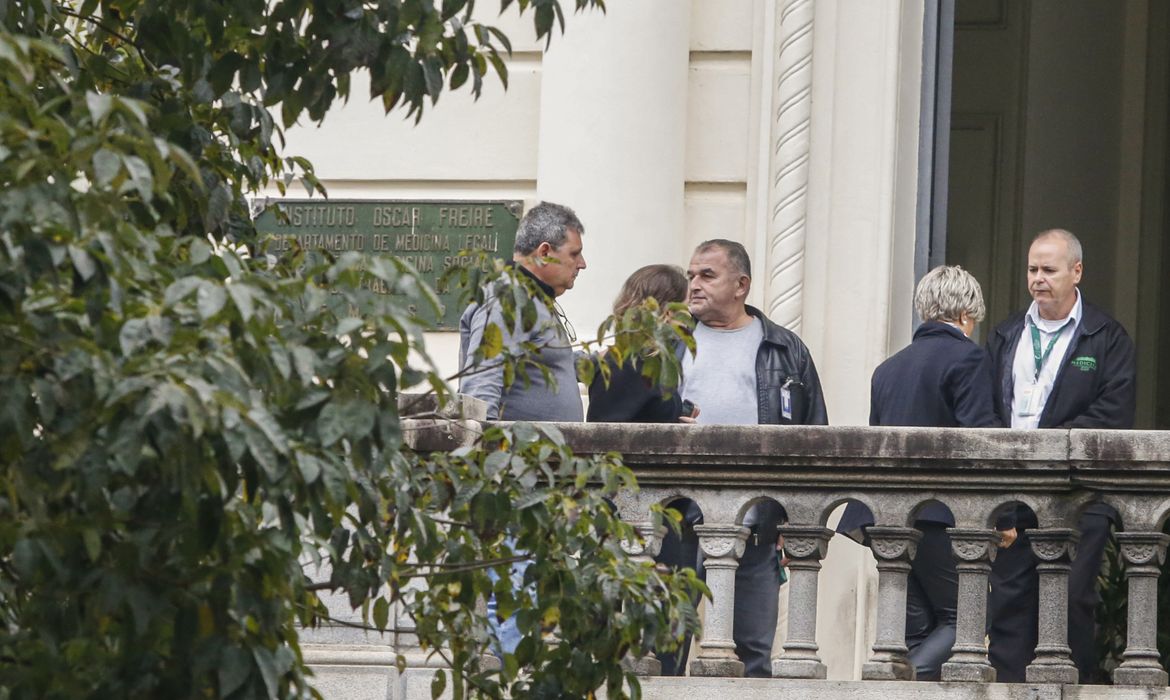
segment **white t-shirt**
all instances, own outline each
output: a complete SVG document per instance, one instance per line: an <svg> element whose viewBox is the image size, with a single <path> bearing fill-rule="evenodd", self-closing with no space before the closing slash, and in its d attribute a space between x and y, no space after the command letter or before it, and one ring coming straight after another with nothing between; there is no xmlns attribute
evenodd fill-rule
<svg viewBox="0 0 1170 700"><path fill-rule="evenodd" d="M1068 317L1057 320L1047 320L1040 317L1037 304L1033 302L1027 312L1022 332L1013 361L1013 390L1011 428L1036 429L1060 368L1063 364L1082 317L1082 302L1078 289L1076 302ZM1040 354L1044 354L1055 336L1056 340L1037 377L1034 346L1032 332L1033 326L1039 330L1040 342Z"/></svg>
<svg viewBox="0 0 1170 700"><path fill-rule="evenodd" d="M717 329L698 323L694 333L696 352L694 356L687 352L683 360L683 398L691 401L700 408L698 422L702 424L758 424L757 378L755 368L758 351L764 336L763 324L758 318L752 318L750 324L734 330Z"/></svg>

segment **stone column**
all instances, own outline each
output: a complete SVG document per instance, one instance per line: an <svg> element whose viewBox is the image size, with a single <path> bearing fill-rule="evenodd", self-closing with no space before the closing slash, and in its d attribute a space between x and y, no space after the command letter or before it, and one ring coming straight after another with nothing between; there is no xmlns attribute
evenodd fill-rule
<svg viewBox="0 0 1170 700"><path fill-rule="evenodd" d="M914 528L873 526L867 529L879 574L877 632L872 655L862 670L862 680L913 680L915 676L913 665L907 659L908 649L905 642L907 587L907 579L922 533Z"/></svg>
<svg viewBox="0 0 1170 700"><path fill-rule="evenodd" d="M773 677L808 679L826 679L826 668L817 653L819 648L816 642L816 619L818 575L833 531L819 526L784 526L778 529L784 540L785 551L790 559L788 567L791 575L789 583L788 632L782 654L772 662Z"/></svg>
<svg viewBox="0 0 1170 700"><path fill-rule="evenodd" d="M654 559L661 550L662 536L665 529L665 525L655 528L650 520L632 523L640 538L633 540L622 539L621 548L636 562L653 565ZM640 676L652 676L661 675L661 663L652 652L638 658L631 655L626 657L623 663Z"/></svg>
<svg viewBox="0 0 1170 700"><path fill-rule="evenodd" d="M736 525L712 525L695 525L704 557L707 584L713 597L707 608L707 613L698 656L689 664L690 676L743 677L744 665L736 656L733 638L735 577L739 559L743 554L749 529Z"/></svg>
<svg viewBox="0 0 1170 700"><path fill-rule="evenodd" d="M986 618L988 579L1000 535L993 530L956 528L949 528L953 552L958 561L956 566L959 578L956 639L951 658L942 667L941 676L943 681L994 682L996 674L988 659L986 641Z"/></svg>
<svg viewBox="0 0 1170 700"><path fill-rule="evenodd" d="M593 329L610 313L608 301L630 273L644 264L689 260L690 251L685 232L684 193L687 146L691 0L642 0L608 3L605 14L597 10L578 13L568 19L564 36L557 32L541 63L539 131L530 136L538 142L536 197L572 206L585 226L584 255L590 265L577 280L574 291L559 300L579 330Z"/></svg>
<svg viewBox="0 0 1170 700"><path fill-rule="evenodd" d="M811 122L813 39L815 0L781 0L776 13L776 33L778 48L776 58L776 77L773 93L772 155L770 161L769 223L765 291L768 315L779 323L799 334L802 330L805 239L807 223Z"/></svg>
<svg viewBox="0 0 1170 700"><path fill-rule="evenodd" d="M1028 532L1032 550L1039 560L1037 567L1039 574L1039 633L1035 660L1026 668L1026 680L1030 683L1050 683L1073 684L1078 681L1078 671L1071 659L1071 651L1068 645L1068 578L1071 567L1071 560L1075 558L1079 533L1072 529L1037 529Z"/></svg>
<svg viewBox="0 0 1170 700"><path fill-rule="evenodd" d="M1161 565L1164 561L1170 537L1158 532L1124 532L1116 534L1121 553L1125 560L1128 585L1128 626L1127 647L1123 655L1123 662L1113 673L1114 685L1167 686L1169 676L1160 666L1157 645L1157 585Z"/></svg>

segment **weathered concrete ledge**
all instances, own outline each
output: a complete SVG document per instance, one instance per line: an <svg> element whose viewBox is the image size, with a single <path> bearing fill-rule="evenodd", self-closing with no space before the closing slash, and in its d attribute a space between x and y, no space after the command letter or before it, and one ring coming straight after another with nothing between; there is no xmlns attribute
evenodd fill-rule
<svg viewBox="0 0 1170 700"><path fill-rule="evenodd" d="M879 682L781 679L742 679L686 677L655 677L642 679L642 697L646 700L710 700L714 698L733 698L737 700L807 700L812 697L821 700L1170 700L1170 690L1114 686L1085 686L1050 684L989 684L889 681ZM399 700L429 700L433 670L413 669L394 679ZM451 698L450 692L441 698Z"/></svg>

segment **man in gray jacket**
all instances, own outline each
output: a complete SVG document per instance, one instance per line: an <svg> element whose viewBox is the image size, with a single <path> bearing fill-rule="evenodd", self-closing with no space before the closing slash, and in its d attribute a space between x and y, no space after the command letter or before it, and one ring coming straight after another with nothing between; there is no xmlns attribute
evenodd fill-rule
<svg viewBox="0 0 1170 700"><path fill-rule="evenodd" d="M496 420L583 421L584 415L577 380L571 334L554 300L572 287L579 272L586 268L582 242L584 227L571 208L544 201L528 211L519 223L512 262L519 273L532 279L541 298L535 298L536 321L526 330L518 317L512 325L505 323L499 302L489 296L482 305L471 304L460 319L460 392L484 400L488 405L488 419ZM529 360L523 367L524 376L518 376L510 386L504 387L504 366L498 357L478 362L476 352L483 343L485 330L490 324L496 326L502 334L504 348L514 354L521 354L526 343L531 345ZM545 381L541 366L548 370L556 385Z"/></svg>

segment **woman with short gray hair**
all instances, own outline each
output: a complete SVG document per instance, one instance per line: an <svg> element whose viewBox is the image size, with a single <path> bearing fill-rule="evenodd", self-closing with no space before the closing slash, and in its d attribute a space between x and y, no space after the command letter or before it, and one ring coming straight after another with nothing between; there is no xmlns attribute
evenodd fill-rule
<svg viewBox="0 0 1170 700"><path fill-rule="evenodd" d="M912 343L879 365L872 376L870 426L999 427L992 400L993 371L986 349L969 338L986 313L981 288L973 276L958 266L939 266L927 273L918 284L914 296L915 307L923 322L914 333ZM942 503L928 501L915 514L914 526L923 532L907 583L906 643L918 680L939 680L941 665L950 655L955 639L958 578L946 529L955 525L952 512ZM836 531L852 535L873 524L873 515L861 503L850 502Z"/></svg>
<svg viewBox="0 0 1170 700"><path fill-rule="evenodd" d="M977 324L985 318L986 310L980 285L971 274L959 266L939 266L927 273L917 285L914 301L917 313L924 322L936 321L949 324L960 329L969 337Z"/></svg>

